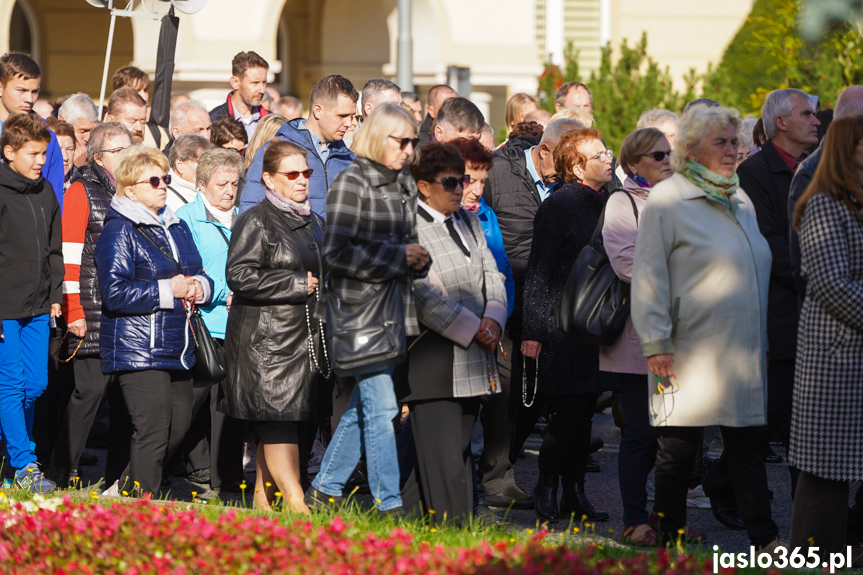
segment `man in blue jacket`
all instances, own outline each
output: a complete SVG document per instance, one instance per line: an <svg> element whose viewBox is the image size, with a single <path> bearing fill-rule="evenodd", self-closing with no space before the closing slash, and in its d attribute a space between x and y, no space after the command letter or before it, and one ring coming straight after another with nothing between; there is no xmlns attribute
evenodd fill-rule
<svg viewBox="0 0 863 575"><path fill-rule="evenodd" d="M317 82L311 93L308 119L298 118L283 125L276 134L277 138L288 140L308 150L307 161L313 172L309 182L309 195L314 213L325 219L326 193L335 176L352 163L355 156L344 144L343 139L354 115L359 94L349 80L339 75L329 75ZM263 158L267 146L262 146L255 155L247 173L246 184L242 194L240 209L241 213L264 198L265 188L261 181Z"/></svg>
<svg viewBox="0 0 863 575"><path fill-rule="evenodd" d="M41 82L41 68L31 57L21 53L8 53L0 57L0 132L2 132L2 125L11 114L20 113L33 113L32 108L38 98ZM55 133L51 131L51 139L47 149L46 160L41 173L51 184L62 210L65 173L62 155Z"/></svg>

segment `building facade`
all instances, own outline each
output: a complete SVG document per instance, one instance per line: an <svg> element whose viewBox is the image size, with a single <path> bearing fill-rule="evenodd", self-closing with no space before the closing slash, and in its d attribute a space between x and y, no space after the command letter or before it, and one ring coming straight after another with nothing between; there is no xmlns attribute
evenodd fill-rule
<svg viewBox="0 0 863 575"><path fill-rule="evenodd" d="M703 71L709 62L716 62L751 9L752 0L728 0L722 4L672 0L413 0L412 19L414 88L423 96L435 84L449 82L448 69L453 66L470 69L471 96L496 128L502 126L506 99L515 92L536 93L536 79L545 58L560 59L565 44L571 40L580 52L580 62L585 75L599 65L600 46L610 41L616 47L624 37L636 42L644 29L648 32L650 55L668 67L677 82L691 66ZM191 15L181 14L173 92L186 92L212 105L223 102L228 89L231 56L242 50L255 50L270 62L271 84L283 94L294 94L305 100L318 77L335 72L349 77L358 88L373 77L395 78L398 30L397 0L210 0L201 11ZM0 0L0 48L31 52L43 67L43 95L51 99L82 90L98 99L110 18L107 10L94 7L84 0ZM110 70L132 63L153 74L160 22L143 18L117 18ZM165 12L168 6L164 1L134 0L133 10ZM129 0L119 0L117 4L123 9Z"/></svg>

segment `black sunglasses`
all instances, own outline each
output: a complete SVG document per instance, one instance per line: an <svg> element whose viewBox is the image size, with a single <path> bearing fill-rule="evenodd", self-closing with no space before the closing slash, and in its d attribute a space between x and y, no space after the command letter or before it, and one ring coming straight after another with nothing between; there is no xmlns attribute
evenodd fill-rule
<svg viewBox="0 0 863 575"><path fill-rule="evenodd" d="M643 154L641 156L651 156L655 161L659 162L663 161L666 156L670 156L671 151L657 151L649 153Z"/></svg>
<svg viewBox="0 0 863 575"><path fill-rule="evenodd" d="M310 178L314 170L310 168L309 169L301 171L279 172L275 172L285 176L292 181L296 180L301 173L306 179Z"/></svg>
<svg viewBox="0 0 863 575"><path fill-rule="evenodd" d="M399 142L400 148L403 151L409 143L415 150L420 139L417 138L398 138L394 136L388 136L391 138Z"/></svg>
<svg viewBox="0 0 863 575"><path fill-rule="evenodd" d="M169 173L161 177L153 176L143 181L136 182L132 185L142 184L148 182L153 189L158 189L160 181L164 181L165 185L171 185L172 177Z"/></svg>
<svg viewBox="0 0 863 575"><path fill-rule="evenodd" d="M460 187L462 188L470 182L470 175L466 174L458 177L452 176L430 180L433 182L441 184L445 191L451 193Z"/></svg>

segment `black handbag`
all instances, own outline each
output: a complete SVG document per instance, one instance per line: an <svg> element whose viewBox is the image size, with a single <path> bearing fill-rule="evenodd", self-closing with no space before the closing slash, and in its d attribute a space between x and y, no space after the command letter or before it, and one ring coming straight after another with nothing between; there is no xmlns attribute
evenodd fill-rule
<svg viewBox="0 0 863 575"><path fill-rule="evenodd" d="M403 362L406 358L406 344L402 290L400 281L390 280L374 294L355 302L340 300L329 289L326 298L326 320L329 351L335 373L341 377L380 371Z"/></svg>
<svg viewBox="0 0 863 575"><path fill-rule="evenodd" d="M570 272L561 295L554 304L553 311L559 330L582 343L603 346L613 345L621 334L630 311L630 285L619 278L613 270L604 248L601 232L604 224L605 207L603 208L594 232L589 242L580 252ZM638 226L638 211L632 196L625 190L617 190L626 193L630 200Z"/></svg>
<svg viewBox="0 0 863 575"><path fill-rule="evenodd" d="M193 383L194 387L208 387L225 379L226 375L223 346L213 338L205 324L200 312L196 310L191 316L189 321L196 344L196 362L192 369ZM149 241L161 251L176 267L179 274L185 275L179 263L152 238L141 225L135 228ZM220 228L219 230L228 244L227 238Z"/></svg>

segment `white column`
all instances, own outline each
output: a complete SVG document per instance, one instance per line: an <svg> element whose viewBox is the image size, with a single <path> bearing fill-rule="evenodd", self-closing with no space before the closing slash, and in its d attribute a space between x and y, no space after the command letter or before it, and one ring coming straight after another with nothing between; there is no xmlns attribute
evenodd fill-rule
<svg viewBox="0 0 863 575"><path fill-rule="evenodd" d="M490 107L492 99L491 93L483 92L474 92L476 91L470 93L469 99L473 102L482 113L488 123L490 116Z"/></svg>
<svg viewBox="0 0 863 575"><path fill-rule="evenodd" d="M564 62L564 0L546 0L545 17L545 56L550 57L552 63L561 66Z"/></svg>
<svg viewBox="0 0 863 575"><path fill-rule="evenodd" d="M611 40L611 15L612 11L611 0L600 0L600 46L605 47Z"/></svg>

